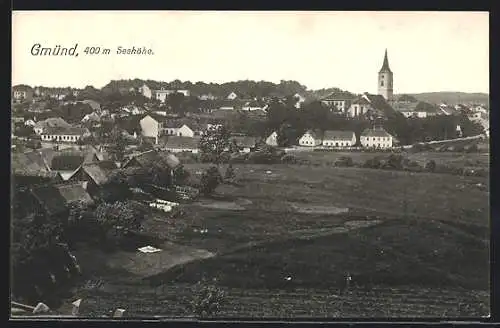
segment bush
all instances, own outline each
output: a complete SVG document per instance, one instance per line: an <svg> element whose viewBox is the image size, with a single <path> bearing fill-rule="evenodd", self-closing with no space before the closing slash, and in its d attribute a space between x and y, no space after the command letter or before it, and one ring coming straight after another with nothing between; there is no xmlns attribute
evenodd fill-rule
<svg viewBox="0 0 500 328"><path fill-rule="evenodd" d="M404 158L402 155L398 154L391 154L387 159L383 168L387 169L398 170L402 169L403 167L403 162Z"/></svg>
<svg viewBox="0 0 500 328"><path fill-rule="evenodd" d="M377 169L381 168L382 164L382 163L380 159L380 158L376 157L366 160L364 164L363 165L364 168L368 168Z"/></svg>
<svg viewBox="0 0 500 328"><path fill-rule="evenodd" d="M186 183L190 176L190 173L185 169L183 165L179 165L174 171L174 178L175 184L180 185L182 185Z"/></svg>
<svg viewBox="0 0 500 328"><path fill-rule="evenodd" d="M425 170L429 172L434 172L436 168L436 162L433 160L428 161L425 165Z"/></svg>
<svg viewBox="0 0 500 328"><path fill-rule="evenodd" d="M479 150L478 144L474 143L473 144L465 146L464 148L464 152L465 151L469 153L478 152Z"/></svg>
<svg viewBox="0 0 500 328"><path fill-rule="evenodd" d="M281 157L280 161L284 164L295 164L297 163L297 159L294 155L290 154L285 154L285 155Z"/></svg>
<svg viewBox="0 0 500 328"><path fill-rule="evenodd" d="M194 286L193 291L193 298L191 301L190 306L194 314L199 317L208 317L212 316L216 314L220 311L220 306L224 299L225 295L224 291L219 288L215 285L215 279L211 282L209 282L205 279L203 279Z"/></svg>
<svg viewBox="0 0 500 328"><path fill-rule="evenodd" d="M347 156L342 156L335 161L334 165L337 167L352 167L354 164L353 160L351 157Z"/></svg>
<svg viewBox="0 0 500 328"><path fill-rule="evenodd" d="M213 166L209 168L202 174L200 185L200 190L203 194L208 195L212 193L223 180L218 168L214 166Z"/></svg>

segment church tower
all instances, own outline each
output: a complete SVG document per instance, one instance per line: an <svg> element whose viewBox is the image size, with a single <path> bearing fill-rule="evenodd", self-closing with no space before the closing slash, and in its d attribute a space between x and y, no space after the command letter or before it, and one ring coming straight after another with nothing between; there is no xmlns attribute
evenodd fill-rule
<svg viewBox="0 0 500 328"><path fill-rule="evenodd" d="M378 94L383 96L387 101L393 101L393 74L389 67L388 57L386 48L383 64L378 74Z"/></svg>

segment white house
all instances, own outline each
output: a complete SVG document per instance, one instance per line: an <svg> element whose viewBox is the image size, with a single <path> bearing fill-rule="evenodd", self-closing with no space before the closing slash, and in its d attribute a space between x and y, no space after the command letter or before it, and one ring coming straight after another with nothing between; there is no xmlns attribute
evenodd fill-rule
<svg viewBox="0 0 500 328"><path fill-rule="evenodd" d="M171 136L187 137L192 138L195 136L195 131L185 124L181 122L178 122L172 121L170 122L165 122L162 127L163 133L164 135Z"/></svg>
<svg viewBox="0 0 500 328"><path fill-rule="evenodd" d="M352 102L348 108L346 112L347 116L352 118L364 116L371 108L371 105L369 101L362 97L360 97ZM335 106L339 106L341 110L345 106L343 105L337 101L337 105Z"/></svg>
<svg viewBox="0 0 500 328"><path fill-rule="evenodd" d="M270 146L278 146L278 135L276 131L273 131L266 139L266 144Z"/></svg>
<svg viewBox="0 0 500 328"><path fill-rule="evenodd" d="M354 132L350 131L340 131L328 130L324 132L323 140L322 142L323 146L332 147L353 147L356 143L356 136Z"/></svg>
<svg viewBox="0 0 500 328"><path fill-rule="evenodd" d="M475 106L471 109L475 112L478 112L486 114L488 113L488 110L484 107L480 105L476 105L478 106Z"/></svg>
<svg viewBox="0 0 500 328"><path fill-rule="evenodd" d="M302 105L305 101L305 97L304 97L298 93L297 92L294 96L294 97L297 101L294 106L297 108L297 109L302 107Z"/></svg>
<svg viewBox="0 0 500 328"><path fill-rule="evenodd" d="M169 94L169 90L165 90L161 89L163 90L156 90L153 92L154 96L155 99L158 100L163 103L166 101L167 97Z"/></svg>
<svg viewBox="0 0 500 328"><path fill-rule="evenodd" d="M393 136L391 135L382 128L374 128L372 129L365 129L362 133L360 138L360 142L363 147L368 148L376 148L385 149L393 147Z"/></svg>
<svg viewBox="0 0 500 328"><path fill-rule="evenodd" d="M316 131L308 130L299 140L299 145L302 146L311 146L309 147L321 145L323 138L322 134L318 131Z"/></svg>
<svg viewBox="0 0 500 328"><path fill-rule="evenodd" d="M151 89L145 84L139 88L139 92L145 97L149 99L151 99L153 95L153 93Z"/></svg>
<svg viewBox="0 0 500 328"><path fill-rule="evenodd" d="M236 100L234 99L238 98L238 96L235 92L231 92L227 97L228 100Z"/></svg>
<svg viewBox="0 0 500 328"><path fill-rule="evenodd" d="M335 109L340 112L345 113L349 108L352 102L352 98L351 97L341 93L334 93L323 99L322 98L321 102L326 105L329 106L332 110Z"/></svg>
<svg viewBox="0 0 500 328"><path fill-rule="evenodd" d="M64 128L58 127L50 127L45 129L41 135L41 140L44 141L66 142L73 143L85 137L90 136L89 130L85 128L75 127Z"/></svg>
<svg viewBox="0 0 500 328"><path fill-rule="evenodd" d="M158 143L158 138L160 135L162 127L160 126L162 125L160 121L149 115L146 115L145 117L141 119L139 123L140 123L141 131L142 136L149 138L155 138L155 143Z"/></svg>
<svg viewBox="0 0 500 328"><path fill-rule="evenodd" d="M26 126L34 127L36 124L36 123L33 119L29 119L25 121L24 124Z"/></svg>

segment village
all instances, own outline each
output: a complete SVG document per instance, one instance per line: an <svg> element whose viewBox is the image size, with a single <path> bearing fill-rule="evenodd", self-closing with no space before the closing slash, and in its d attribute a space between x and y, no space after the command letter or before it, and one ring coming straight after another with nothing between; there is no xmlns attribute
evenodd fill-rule
<svg viewBox="0 0 500 328"><path fill-rule="evenodd" d="M292 80L277 84L248 81L233 82L220 85L174 81L169 83L139 80L112 81L100 90L88 85L85 89L19 85L12 87L11 169L13 188L14 269L15 273L12 311L20 314L124 316L157 315L186 315L183 301L172 301L172 295L191 295L183 289L164 291L170 300L159 300L158 292L143 291L149 305L134 306L126 301L130 294L120 294L121 300L95 296L101 293L125 293L126 287L114 287L101 268L90 268L96 260L109 264L110 270L126 270L128 279L141 278L163 286L172 282L172 289L206 279L198 275L205 270L201 263L240 252L244 248L266 247L265 241L284 242L284 237L305 240L340 233L361 233L361 227L380 224L383 217L399 216L409 221L436 215L456 230L456 215L480 222L488 206L481 203L487 190L489 143L489 103L431 103L418 100L414 96L393 94L393 77L386 49L378 76L377 93L355 94L335 88L327 90L308 90ZM397 274L387 276L384 267L371 276L353 258L340 263L334 274L335 286L347 291L351 284L384 284ZM445 201L425 199L425 213L413 197L424 197L411 187L414 178L440 191L459 184L473 195L465 199L455 192ZM264 268L254 269L263 274L255 279L256 293L272 279L283 289L283 284L308 285L299 268L287 263L281 277L265 278ZM217 277L242 295L246 285L231 282L242 272L227 263L227 273ZM464 275L452 282L476 290L483 288L482 282L473 282ZM202 309L200 300L190 314L211 315L217 313ZM480 242L464 252L477 251L476 268L483 254ZM282 213L287 213L296 226L280 220ZM169 313L159 313L163 301L169 304ZM350 295L360 301L364 294L355 289ZM484 310L460 308L458 314ZM370 189L364 178L379 182ZM227 214L240 221L237 226L226 218ZM380 255L384 264L390 267L393 261ZM207 264L207 273L221 271ZM396 246L387 253L405 252ZM385 186L398 195L393 197L384 190ZM423 235L428 228L416 223ZM358 313L349 300L350 312ZM342 244L346 252L351 239ZM416 290L411 289L401 293L413 294ZM244 222L258 220L253 226Z"/></svg>

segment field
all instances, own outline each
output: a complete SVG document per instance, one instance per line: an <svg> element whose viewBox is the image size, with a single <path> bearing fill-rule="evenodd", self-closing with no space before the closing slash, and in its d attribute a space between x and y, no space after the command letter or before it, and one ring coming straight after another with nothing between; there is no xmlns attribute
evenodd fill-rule
<svg viewBox="0 0 500 328"><path fill-rule="evenodd" d="M456 317L460 316L475 317L489 315L489 191L477 185L489 186L488 178L322 166L288 165L234 165L238 185L221 185L214 196L184 206L185 216L176 219L166 218L155 212L143 225L143 232L163 239L162 252L154 254L127 252L107 254L93 250L80 249L74 253L81 263L87 281L75 290L76 296L84 298L81 311L83 315L101 315L117 307L125 308L129 316L191 316L188 304L192 296L192 286L202 278L217 278L217 285L227 293L218 316L286 318L293 317ZM462 163L465 158L438 152L441 161ZM194 176L208 165L190 163L187 167ZM468 160L487 166L481 154L470 154ZM351 288L344 290L345 276L348 272L353 278ZM324 156L338 153L315 153L311 156Z"/></svg>

